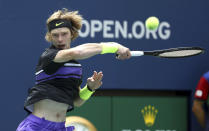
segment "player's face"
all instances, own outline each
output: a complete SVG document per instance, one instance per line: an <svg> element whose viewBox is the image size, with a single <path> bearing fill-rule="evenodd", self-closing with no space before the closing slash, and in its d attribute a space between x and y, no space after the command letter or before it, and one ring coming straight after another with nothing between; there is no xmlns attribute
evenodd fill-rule
<svg viewBox="0 0 209 131"><path fill-rule="evenodd" d="M70 28L65 27L61 27L63 28L58 28L54 29L50 32L51 34L52 42L55 47L61 49L66 49L70 48L71 38L71 33L69 29Z"/></svg>

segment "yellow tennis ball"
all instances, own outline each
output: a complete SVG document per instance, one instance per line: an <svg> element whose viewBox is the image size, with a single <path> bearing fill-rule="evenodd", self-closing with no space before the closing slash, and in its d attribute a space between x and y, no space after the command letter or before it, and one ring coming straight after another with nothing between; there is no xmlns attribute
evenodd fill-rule
<svg viewBox="0 0 209 131"><path fill-rule="evenodd" d="M158 28L159 24L159 19L157 17L151 16L153 17L149 17L145 22L146 28L150 30L154 30Z"/></svg>

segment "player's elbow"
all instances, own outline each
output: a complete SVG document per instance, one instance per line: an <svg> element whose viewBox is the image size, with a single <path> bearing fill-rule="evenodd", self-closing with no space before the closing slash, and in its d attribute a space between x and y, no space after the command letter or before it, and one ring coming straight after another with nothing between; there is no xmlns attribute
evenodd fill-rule
<svg viewBox="0 0 209 131"><path fill-rule="evenodd" d="M64 62L74 59L78 58L81 53L79 50L62 50L60 51L59 51L54 60L54 62L61 63L59 62Z"/></svg>
<svg viewBox="0 0 209 131"><path fill-rule="evenodd" d="M194 113L198 110L197 109L193 104L192 108L192 112Z"/></svg>
<svg viewBox="0 0 209 131"><path fill-rule="evenodd" d="M194 103L192 107L192 112L197 113L201 110L202 107L199 105L195 103Z"/></svg>

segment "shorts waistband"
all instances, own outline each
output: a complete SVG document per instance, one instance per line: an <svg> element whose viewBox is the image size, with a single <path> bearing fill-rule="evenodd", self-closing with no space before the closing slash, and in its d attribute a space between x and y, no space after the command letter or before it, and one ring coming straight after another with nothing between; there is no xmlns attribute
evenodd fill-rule
<svg viewBox="0 0 209 131"><path fill-rule="evenodd" d="M61 128L65 128L65 122L55 122L47 120L44 118L40 118L32 114L31 114L25 119L27 119L40 125L45 126L45 128L50 129L54 129L54 128L58 129Z"/></svg>

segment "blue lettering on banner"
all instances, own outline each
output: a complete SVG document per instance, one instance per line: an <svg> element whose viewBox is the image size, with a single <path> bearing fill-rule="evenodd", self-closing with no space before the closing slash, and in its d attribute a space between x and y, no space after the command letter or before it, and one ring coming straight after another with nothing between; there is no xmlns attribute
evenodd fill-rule
<svg viewBox="0 0 209 131"><path fill-rule="evenodd" d="M84 38L88 37L93 38L95 38L97 34L102 33L102 37L105 39L106 38L122 39L120 38L127 39L144 39L142 38L149 39L158 39L167 40L170 38L171 34L170 25L168 22L164 21L160 22L159 27L155 30L150 30L146 29L144 22L138 20L133 22L129 28L128 21L123 21L121 22L117 20L97 20L93 19L95 20L83 20L82 25L83 23L83 27L82 29L79 33L80 37Z"/></svg>

